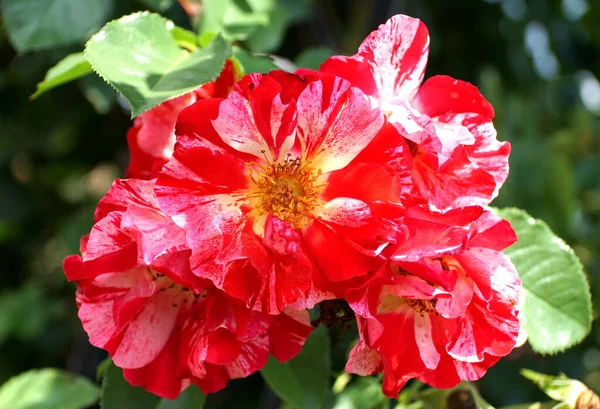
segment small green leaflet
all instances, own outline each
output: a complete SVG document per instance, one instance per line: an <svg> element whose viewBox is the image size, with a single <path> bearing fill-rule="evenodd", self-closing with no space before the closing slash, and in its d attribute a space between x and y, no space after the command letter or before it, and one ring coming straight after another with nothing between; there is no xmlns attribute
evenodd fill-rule
<svg viewBox="0 0 600 409"><path fill-rule="evenodd" d="M560 402L566 402L572 407L577 407L576 402L580 395L589 389L582 383L576 380L570 379L563 374L556 376L547 375L527 369L522 369L521 374L526 378L533 382L545 393L551 398Z"/></svg>
<svg viewBox="0 0 600 409"><path fill-rule="evenodd" d="M22 52L70 44L79 42L83 43L92 34L99 29L101 25L107 18L112 8L113 0L1 0L1 9L6 28L11 42L17 51Z"/></svg>
<svg viewBox="0 0 600 409"><path fill-rule="evenodd" d="M34 99L38 97L42 94L56 87L82 77L92 72L91 66L86 60L83 52L71 54L64 58L48 71L43 82L37 83L37 91L29 98Z"/></svg>
<svg viewBox="0 0 600 409"><path fill-rule="evenodd" d="M550 354L560 352L581 341L589 333L591 325L591 301L590 290L581 263L570 247L554 234L544 222L534 219L523 210L512 208L498 209L496 214L510 221L520 240L505 251L516 266L524 286L524 296L520 320L528 335L529 342L536 352Z"/></svg>
<svg viewBox="0 0 600 409"><path fill-rule="evenodd" d="M195 51L198 47L198 39L194 33L192 32L177 26L173 26L170 30L172 36L176 43L181 47L189 51ZM209 45L209 42L203 46Z"/></svg>
<svg viewBox="0 0 600 409"><path fill-rule="evenodd" d="M12 378L0 387L0 409L54 409L58 408L65 409L84 409L94 404L98 398L98 388L87 379L56 369L47 368L45 369L28 371Z"/></svg>
<svg viewBox="0 0 600 409"><path fill-rule="evenodd" d="M35 99L46 92L54 88L88 75L93 72L91 65L86 60L83 51L66 56L47 72L44 81L38 83L36 92L29 99ZM83 87L85 96L95 107L97 112L104 114L107 110L106 103L107 105L106 97L110 97L110 104L114 98L114 90L108 85L90 77L85 79ZM170 27L171 36L179 46L193 52L198 48L196 35L194 33L177 26ZM102 99L105 101L96 102Z"/></svg>
<svg viewBox="0 0 600 409"><path fill-rule="evenodd" d="M312 332L300 353L293 359L285 363L281 363L271 357L261 373L267 383L279 397L291 406L297 409L318 409L322 407L326 394L329 388L331 369L329 339L327 329L321 326Z"/></svg>
<svg viewBox="0 0 600 409"><path fill-rule="evenodd" d="M245 74L254 73L267 73L273 70L280 69L273 61L272 58L266 55L257 55L251 54L240 48L241 47L234 46L233 51L233 55L242 68Z"/></svg>
<svg viewBox="0 0 600 409"><path fill-rule="evenodd" d="M194 384L185 390L174 400L165 399L147 392L142 388L131 386L124 378L121 369L112 364L108 368L104 369L104 378L102 384L100 403L102 409L202 409L205 401L205 396Z"/></svg>
<svg viewBox="0 0 600 409"><path fill-rule="evenodd" d="M172 22L156 14L142 12L126 16L109 23L90 39L85 50L85 55L94 70L109 83L131 104L133 118L165 101L189 92L201 85L217 78L223 67L226 59L231 55L231 45L220 36L216 37L209 45L204 48L189 52L179 47L170 31L174 26Z"/></svg>
<svg viewBox="0 0 600 409"><path fill-rule="evenodd" d="M266 26L270 23L268 15L251 7L247 0L204 0L202 3L203 7L198 26L198 32L212 31L220 33L227 39L236 40L244 40L260 26Z"/></svg>

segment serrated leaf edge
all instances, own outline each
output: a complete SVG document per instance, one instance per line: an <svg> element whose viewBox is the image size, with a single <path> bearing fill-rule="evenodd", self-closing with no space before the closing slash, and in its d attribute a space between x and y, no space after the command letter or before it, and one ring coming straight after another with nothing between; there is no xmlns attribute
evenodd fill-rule
<svg viewBox="0 0 600 409"><path fill-rule="evenodd" d="M86 62L91 66L84 53L81 51L79 52L71 53L64 57L51 67L49 68L44 77L44 79L36 84L36 91L29 96L29 100L34 100L46 93L54 89L71 82L84 77L92 73L92 72L85 73L65 82L55 85L47 89L43 90L40 89L41 85L51 80L48 77L51 70L52 70L68 58L79 53L83 54L85 62Z"/></svg>
<svg viewBox="0 0 600 409"><path fill-rule="evenodd" d="M165 102L189 93L195 89L207 83L215 80L219 76L225 65L226 58L223 62L219 71L214 78L202 84L192 87L188 90L177 94L163 101L135 113L131 104L116 88L112 83L99 72L89 60L88 53L88 45L110 24L120 22L124 19L132 19L139 16L152 15L156 15L165 21L165 27L170 31L169 25L175 25L172 21L158 14L145 10L147 11L136 12L107 22L98 32L91 36L89 40L86 43L83 51L85 59L86 59L92 68L92 71L96 74L122 97L127 101L130 107L131 115L131 120L138 116ZM219 35L210 43L201 49L208 47L221 36Z"/></svg>
<svg viewBox="0 0 600 409"><path fill-rule="evenodd" d="M501 210L511 213L525 216L529 224L534 224L538 223L544 230L550 233L554 237L553 241L560 246L561 250L566 251L580 268L584 280L586 284L585 295L585 302L589 308L590 314L587 326L585 328L585 335L580 339L576 339L566 344L561 348L549 348L547 349L541 348L528 338L528 341L535 352L544 355L554 355L563 352L584 340L591 330L593 318L590 285L587 275L586 276L584 267L572 248L561 238L555 234L545 221L533 217L523 210L515 207L506 207L508 208L494 209L491 210ZM545 302L545 300L538 295L523 286L524 291Z"/></svg>

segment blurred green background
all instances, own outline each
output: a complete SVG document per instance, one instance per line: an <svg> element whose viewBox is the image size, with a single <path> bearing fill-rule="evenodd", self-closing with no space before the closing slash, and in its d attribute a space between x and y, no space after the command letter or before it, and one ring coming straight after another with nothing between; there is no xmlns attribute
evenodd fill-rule
<svg viewBox="0 0 600 409"><path fill-rule="evenodd" d="M402 13L423 19L431 33L431 51L426 76L445 74L475 83L495 107L499 139L512 141L511 174L494 206L517 206L544 220L574 248L586 268L596 306L600 293L600 11L598 0L284 0L271 2L270 23L246 41L245 46L254 51L274 53L303 66L315 67L331 53L353 54L363 37L393 14ZM27 369L51 366L94 377L96 367L106 354L90 346L76 316L73 285L66 282L61 269L62 258L78 251L79 237L90 229L95 205L115 177L121 176L127 164L125 133L131 123L127 106L101 79L90 75L33 100L28 99L49 68L69 53L81 51L84 42L16 54L0 14L0 286L0 383ZM585 343L554 357L535 355L527 345L518 349L490 371L480 384L484 397L497 406L545 399L532 383L518 376L518 368L526 367L549 373L565 372L600 392L600 328L596 323ZM159 11L179 25L190 28L192 23L179 3L175 0L98 0L88 36L110 20L140 9ZM278 408L280 403L257 375L248 379L232 382L228 389L210 397L207 407L248 408ZM333 330L334 368L341 371L352 334ZM232 398L243 392L244 400Z"/></svg>

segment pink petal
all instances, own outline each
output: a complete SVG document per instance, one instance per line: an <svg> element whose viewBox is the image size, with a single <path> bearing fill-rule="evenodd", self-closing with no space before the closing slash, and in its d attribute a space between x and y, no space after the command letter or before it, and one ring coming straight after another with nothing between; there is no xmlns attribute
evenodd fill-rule
<svg viewBox="0 0 600 409"><path fill-rule="evenodd" d="M225 368L228 374L231 379L244 378L261 369L265 366L268 360L269 342L268 337L265 333L262 337L258 337L250 341L243 344L239 356L233 361L225 364Z"/></svg>
<svg viewBox="0 0 600 409"><path fill-rule="evenodd" d="M117 271L124 271L135 266L137 257L137 252L136 245L132 238L120 228L121 220L121 215L117 212L112 212L95 224L89 236L85 253L83 256L84 268L91 274L98 274Z"/></svg>
<svg viewBox="0 0 600 409"><path fill-rule="evenodd" d="M298 116L298 138L302 144L302 152L314 167L325 173L345 167L371 142L384 123L383 116L380 110L373 108L365 95L359 89L351 88L348 82L334 76L325 76L309 84L300 95L297 102Z"/></svg>
<svg viewBox="0 0 600 409"><path fill-rule="evenodd" d="M282 159L294 143L294 133L295 125L294 104L284 104L280 95L285 84L281 84L269 76L252 75L252 82L248 82L244 90L240 84L220 105L218 117L212 122L215 129L225 143L237 151L246 153L262 159L265 155L269 158Z"/></svg>
<svg viewBox="0 0 600 409"><path fill-rule="evenodd" d="M168 292L159 292L149 300L145 307L129 325L116 351L112 357L116 365L123 368L140 368L148 364L157 357L167 342L175 325L176 320L179 309L173 306L172 295Z"/></svg>
<svg viewBox="0 0 600 409"><path fill-rule="evenodd" d="M470 204L486 205L497 195L508 174L508 156L511 146L506 142L497 142L496 132L491 121L494 115L493 109L475 87L468 83L445 76L437 76L426 81L412 105L422 113L430 117L435 127L435 135L442 143L439 150L421 146L422 151L438 160L417 155L415 162L418 166L415 170L417 184L421 195L428 197L437 208L442 209Z"/></svg>
<svg viewBox="0 0 600 409"><path fill-rule="evenodd" d="M177 332L173 332L171 337L156 359L144 367L135 369L125 369L123 372L124 377L131 385L142 387L154 394L169 399L175 399L190 383L190 379L182 379L178 376L177 372L179 364L179 344L180 340Z"/></svg>
<svg viewBox="0 0 600 409"><path fill-rule="evenodd" d="M193 92L188 94L169 100L135 118L133 127L127 132L127 139L130 152L130 163L127 170L127 177L149 179L155 177L162 166L172 155L175 143L175 124L179 113L182 109L196 101L196 96Z"/></svg>
<svg viewBox="0 0 600 409"><path fill-rule="evenodd" d="M440 286L445 290L451 292L455 286L458 277L457 272L453 269L448 270L444 269L439 261L434 260L430 261L426 259L420 259L420 260L412 262L399 261L395 263L401 268L409 273L418 277L426 281Z"/></svg>
<svg viewBox="0 0 600 409"><path fill-rule="evenodd" d="M486 210L472 225L470 236L468 243L468 247L482 247L493 250L502 251L517 241L517 237L515 232L509 222L495 215L491 212Z"/></svg>
<svg viewBox="0 0 600 409"><path fill-rule="evenodd" d="M116 211L124 212L130 205L136 205L142 207L157 208L158 204L154 192L154 181L144 181L136 179L116 179L107 193L101 200L98 205L95 212L94 219L96 222L103 218L111 212Z"/></svg>
<svg viewBox="0 0 600 409"><path fill-rule="evenodd" d="M330 200L341 197L358 199L364 202L369 203L376 201L400 202L400 195L403 181L393 168L386 164L380 164L356 163L334 172L329 175L323 196L324 200Z"/></svg>
<svg viewBox="0 0 600 409"><path fill-rule="evenodd" d="M359 339L358 343L354 346L350 352L348 360L345 367L346 372L364 376L369 376L381 371L381 359L378 353L367 345L362 339Z"/></svg>
<svg viewBox="0 0 600 409"><path fill-rule="evenodd" d="M308 228L304 234L307 246L317 265L327 279L336 282L342 281L366 274L370 271L376 271L382 263L382 260L365 254L357 249L355 245L347 241L338 233L330 227L318 221Z"/></svg>
<svg viewBox="0 0 600 409"><path fill-rule="evenodd" d="M459 272L454 288L452 290L452 298L439 298L436 305L436 310L442 317L451 319L460 317L464 315L473 297L474 289L473 281L463 272Z"/></svg>
<svg viewBox="0 0 600 409"><path fill-rule="evenodd" d="M447 353L455 359L465 362L483 362L485 353L496 356L506 356L515 346L519 331L519 322L516 315L516 310L500 305L490 311L480 303L472 303L467 314L459 322L456 334L450 341L446 347Z"/></svg>
<svg viewBox="0 0 600 409"><path fill-rule="evenodd" d="M196 358L210 363L222 365L237 359L237 358L241 351L242 345L238 340L236 334L229 331L223 328L219 328L214 331L209 333L202 337L198 338L198 351L202 351Z"/></svg>
<svg viewBox="0 0 600 409"><path fill-rule="evenodd" d="M444 167L438 168L427 161L416 158L414 162L413 177L417 193L438 209L443 210L471 205L484 205L489 203L496 189L496 183L493 176L470 161L464 148L460 147L454 151L453 156L446 161Z"/></svg>
<svg viewBox="0 0 600 409"><path fill-rule="evenodd" d="M425 314L424 316L420 317L415 316L414 327L416 343L418 348L420 357L427 369L435 369L439 363L441 356L436 347L432 335L432 324L429 314Z"/></svg>
<svg viewBox="0 0 600 409"><path fill-rule="evenodd" d="M113 314L113 310L114 300L107 300L109 301L94 303L83 303L80 308L78 314L84 329L88 335L90 344L103 349L115 335L118 329L114 321Z"/></svg>
<svg viewBox="0 0 600 409"><path fill-rule="evenodd" d="M433 118L449 112L458 113L476 113L484 116L490 119L494 118L494 111L492 105L482 96L477 88L468 82L457 80L445 75L437 75L424 82L413 102L413 104L420 112Z"/></svg>
<svg viewBox="0 0 600 409"><path fill-rule="evenodd" d="M393 259L399 261L417 261L423 257L434 257L461 251L468 237L468 231L463 222L467 220L472 221L482 212L482 208L464 208L445 213L430 212L423 207L413 207L408 210L404 221L409 231L409 235L406 241L397 247Z"/></svg>
<svg viewBox="0 0 600 409"><path fill-rule="evenodd" d="M287 307L280 315L276 316L268 332L269 336L269 346L270 352L275 358L281 362L285 362L295 357L301 350L307 338L313 330L310 324L308 310L294 310Z"/></svg>
<svg viewBox="0 0 600 409"><path fill-rule="evenodd" d="M331 57L321 66L321 70L327 72L347 78L357 86L368 84L367 79L371 80L365 68L355 69L362 64L368 63L370 67L370 73L376 89L376 93L371 87L364 89L366 93L375 97L380 101L387 101L395 97L405 99L410 99L415 95L423 77L427 60L429 48L429 38L427 29L421 21L404 15L397 15L392 17L364 40L355 56L349 58L341 57ZM346 68L342 63L353 60Z"/></svg>

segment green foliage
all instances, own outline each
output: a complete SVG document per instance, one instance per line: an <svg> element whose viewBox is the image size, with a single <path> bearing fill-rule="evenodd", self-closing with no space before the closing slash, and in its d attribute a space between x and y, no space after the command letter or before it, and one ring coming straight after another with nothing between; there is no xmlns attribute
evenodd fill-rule
<svg viewBox="0 0 600 409"><path fill-rule="evenodd" d="M91 66L85 58L83 52L71 54L64 58L48 71L43 81L38 84L36 92L30 98L34 99L38 97L42 94L56 87L75 80L93 72Z"/></svg>
<svg viewBox="0 0 600 409"><path fill-rule="evenodd" d="M141 0L139 1L145 5L145 6L154 11L159 11L163 12L167 10L174 4L175 0Z"/></svg>
<svg viewBox="0 0 600 409"><path fill-rule="evenodd" d="M80 88L84 96L93 107L97 113L103 115L107 113L113 105L116 100L117 94L113 88L99 77L96 75L90 75L81 79L80 84Z"/></svg>
<svg viewBox="0 0 600 409"><path fill-rule="evenodd" d="M253 8L247 0L205 0L203 3L203 9L198 26L198 31L201 33L205 31L212 31L220 33L226 38L232 40L244 40L261 25L265 25L269 24L268 16L264 13Z"/></svg>
<svg viewBox="0 0 600 409"><path fill-rule="evenodd" d="M591 325L591 307L590 290L581 263L570 247L554 234L543 221L535 220L524 211L512 208L498 210L498 214L509 221L517 233L519 241L505 251L515 265L523 282L524 296L520 318L523 326L527 332L529 341L536 352L550 354L562 351L579 342L589 333Z"/></svg>
<svg viewBox="0 0 600 409"><path fill-rule="evenodd" d="M423 402L425 409L442 409L465 408L488 409L494 409L494 407L484 400L475 386L471 382L463 381L456 387L448 389L440 389L430 388L419 394L418 399Z"/></svg>
<svg viewBox="0 0 600 409"><path fill-rule="evenodd" d="M33 370L19 375L11 379L0 387L0 409L84 409L95 403L98 398L98 388L88 380L56 369Z"/></svg>
<svg viewBox="0 0 600 409"><path fill-rule="evenodd" d="M276 70L281 58L257 53L283 54L301 67L316 68L331 52L329 47L351 55L365 35L385 20L380 16L399 12L424 18L431 33L431 51L426 77L442 72L477 84L494 106L499 139L511 141L511 174L497 201L502 206L517 206L542 219L574 248L588 271L594 297L600 301L600 165L598 107L582 102L581 75L597 76L598 67L593 56L598 55L600 6L595 1L454 1L395 2L375 0L366 7L359 1L317 2L310 0L193 0L206 5L198 33L182 29L191 23L175 0L1 0L0 31L0 107L0 238L3 267L0 289L0 382L33 366L66 366L90 375L100 358L87 343L76 315L72 284L67 284L59 265L66 254L77 252L79 237L89 231L94 207L114 177L122 176L126 161L125 132L131 124L114 106L116 92L112 87L130 80L118 78L109 84L96 75L85 75L90 69L80 53L69 56L49 71L34 97L77 78L78 93L74 86L61 87L31 104L24 103L49 66L75 50L108 20L142 8L165 12L178 26L161 19L176 46L166 40L168 52L118 40L121 54L97 57L103 63L127 70L132 67L119 65L125 55L151 56L152 67L142 67L143 82L152 77L158 56L180 65L175 52L186 62L214 40L218 33L238 43L233 49L234 61L248 73ZM533 243L522 252L515 246L519 268L544 269L523 279L527 287L522 316L535 350L551 353L562 350L583 338L589 327L589 296L579 264L568 250L537 223L523 225ZM491 369L478 386L495 406L545 399L533 384L514 374L524 364L552 374L562 371L579 376L593 388L600 389L599 339L597 335L564 354L542 357L523 347ZM265 372L276 367L274 387L281 396L289 396L312 409L316 387L306 387L310 396L305 398L303 381L328 383L329 368L322 369L324 352L303 372L291 363L283 370L273 360ZM347 374L332 393L325 387L324 408L375 407L383 400L377 378L354 379ZM231 382L227 389L210 397L204 407L238 409L264 407L265 390L259 378ZM104 370L116 370L119 377L108 383L110 391L121 382L122 409L137 408L127 400L131 395L150 405L143 409L187 409L186 399L205 401L197 389L188 389L179 401L166 401L128 385L109 360ZM560 76L550 80L540 78L534 52L523 46L531 33L543 37L548 34L546 56L557 58ZM431 409L426 397L441 396L443 406L450 391L428 390L421 396L408 390L422 384L413 380L400 394L396 409ZM352 333L338 337L331 329L333 372L342 371ZM170 96L159 95L152 85L145 84L140 111ZM568 403L549 402L516 405L502 409L567 409ZM471 407L487 407L469 393L470 386L459 390ZM574 3L584 8L581 19L567 17L565 9ZM545 253L539 251L544 237L553 243ZM288 32L290 26L311 17L310 23ZM301 409L286 398L285 409ZM131 33L115 22L111 30ZM161 66L159 76L169 77L171 72ZM21 54L15 58L7 39ZM523 217L516 211L517 227ZM46 409L36 404L26 409ZM155 35L153 27L144 38ZM594 96L588 84L585 93ZM514 14L522 4L522 15ZM92 103L95 113L82 98ZM133 38L139 40L137 26Z"/></svg>
<svg viewBox="0 0 600 409"><path fill-rule="evenodd" d="M112 364L108 368L104 368L104 379L102 385L100 402L102 409L203 409L205 400L205 396L197 387L193 385L189 387L174 400L162 398L147 392L142 388L131 386L124 378L121 369Z"/></svg>
<svg viewBox="0 0 600 409"><path fill-rule="evenodd" d="M306 49L299 54L296 58L295 62L296 66L311 69L318 70L321 64L329 57L335 54L335 51L327 47L320 46Z"/></svg>
<svg viewBox="0 0 600 409"><path fill-rule="evenodd" d="M179 46L188 50L189 51L195 51L198 47L199 43L199 39L193 32L189 31L177 26L173 26L170 30L172 36L175 41ZM202 47L209 45L213 38L205 44L199 45Z"/></svg>
<svg viewBox="0 0 600 409"><path fill-rule="evenodd" d="M296 22L301 21L310 15L313 0L247 0L253 9L267 16L269 24L265 25L259 26L254 30L247 40L247 44L253 51L260 52L272 52L278 49L281 45L288 26Z"/></svg>
<svg viewBox="0 0 600 409"><path fill-rule="evenodd" d="M380 380L370 377L362 377L347 387L338 395L332 409L387 409L389 406L389 399L382 393Z"/></svg>
<svg viewBox="0 0 600 409"><path fill-rule="evenodd" d="M105 20L112 6L112 0L10 0L1 0L1 8L5 23L11 42L18 51L22 52L55 46L59 46L84 41L100 27Z"/></svg>
<svg viewBox="0 0 600 409"><path fill-rule="evenodd" d="M251 54L247 52L239 47L233 47L233 55L236 59L239 64L242 68L244 73L267 73L273 70L280 69L273 61L271 57L263 55L257 55Z"/></svg>
<svg viewBox="0 0 600 409"><path fill-rule="evenodd" d="M272 0L204 0L203 5L203 10L199 20L198 32L212 31L221 33L225 38L232 40L243 40L251 50L258 52L273 52L281 46L284 35L289 25L307 18L310 14L313 0L290 1Z"/></svg>
<svg viewBox="0 0 600 409"><path fill-rule="evenodd" d="M57 319L61 313L61 304L56 300L50 299L39 285L31 284L19 289L11 291L7 291L0 294L0 310L2 313L2 319L0 319L0 346L4 342L11 336L15 336L21 340L32 339L39 336L51 321Z"/></svg>
<svg viewBox="0 0 600 409"><path fill-rule="evenodd" d="M180 48L170 33L171 22L158 15L144 12L127 16L109 23L89 40L85 50L86 57L95 71L114 87L131 104L132 118L168 99L184 94L217 77L224 65L225 59L231 55L231 47L222 37L218 37L205 48L190 52Z"/></svg>
<svg viewBox="0 0 600 409"><path fill-rule="evenodd" d="M542 374L528 369L524 369L520 371L524 377L532 381L547 395L551 398L557 401L571 403L573 406L580 394L588 389L585 385L578 381L570 379L564 375L553 376Z"/></svg>
<svg viewBox="0 0 600 409"><path fill-rule="evenodd" d="M264 379L282 400L297 409L318 409L322 407L329 385L331 369L329 340L327 330L322 326L313 331L307 340L301 352L293 359L285 363L281 363L271 357L261 373Z"/></svg>

